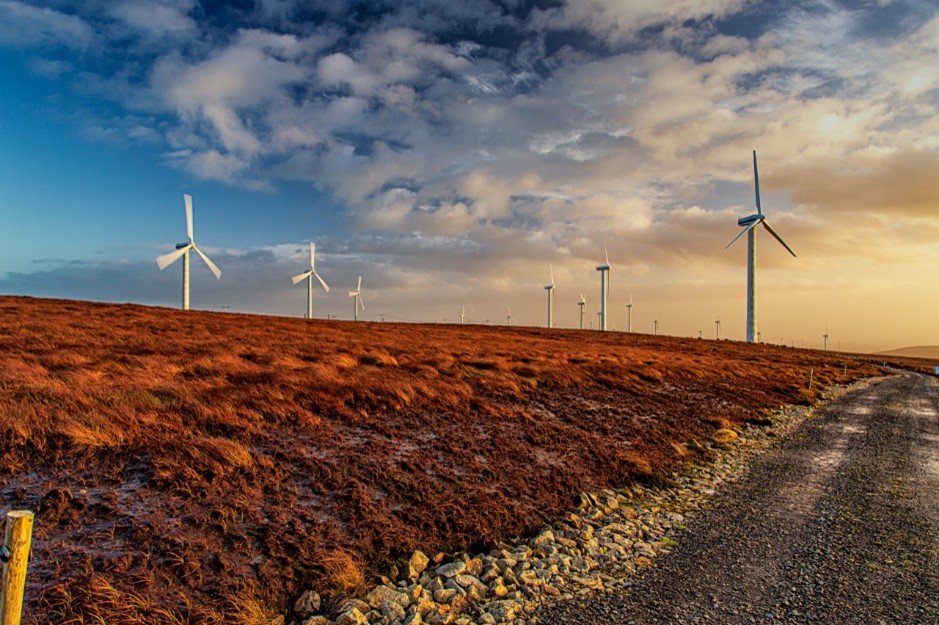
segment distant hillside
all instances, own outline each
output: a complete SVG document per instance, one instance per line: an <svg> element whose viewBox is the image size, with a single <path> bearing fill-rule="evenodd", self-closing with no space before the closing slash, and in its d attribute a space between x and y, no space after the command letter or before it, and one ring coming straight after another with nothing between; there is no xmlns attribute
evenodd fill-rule
<svg viewBox="0 0 939 625"><path fill-rule="evenodd" d="M922 358L939 359L939 346L933 345L931 346L919 346L907 347L888 351L878 352L879 355L894 356L916 358Z"/></svg>

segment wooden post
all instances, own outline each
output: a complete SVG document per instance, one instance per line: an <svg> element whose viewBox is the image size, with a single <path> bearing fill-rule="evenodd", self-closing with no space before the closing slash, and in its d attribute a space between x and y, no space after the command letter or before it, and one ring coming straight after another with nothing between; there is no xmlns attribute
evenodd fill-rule
<svg viewBox="0 0 939 625"><path fill-rule="evenodd" d="M31 546L31 539L34 513L27 510L9 511L6 516L6 529L4 545L9 551L9 561L4 563L2 571L2 588L0 588L0 625L19 625L21 621L27 568Z"/></svg>
<svg viewBox="0 0 939 625"><path fill-rule="evenodd" d="M808 378L808 390L811 390L812 384L813 370L811 367L810 370Z"/></svg>

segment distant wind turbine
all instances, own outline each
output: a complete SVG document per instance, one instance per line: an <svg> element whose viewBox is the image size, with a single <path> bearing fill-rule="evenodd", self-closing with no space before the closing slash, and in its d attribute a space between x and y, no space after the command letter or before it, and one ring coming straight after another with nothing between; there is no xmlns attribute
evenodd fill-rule
<svg viewBox="0 0 939 625"><path fill-rule="evenodd" d="M720 327L721 323L719 319L715 321L716 331L716 340L720 340Z"/></svg>
<svg viewBox="0 0 939 625"><path fill-rule="evenodd" d="M313 277L316 277L326 292L328 293L330 289L324 279L315 272L315 243L310 242L310 269L291 278L294 286L304 280L307 280L307 310L306 319L312 319L313 285Z"/></svg>
<svg viewBox="0 0 939 625"><path fill-rule="evenodd" d="M654 320L654 335L657 335L658 331L658 321L656 320Z"/></svg>
<svg viewBox="0 0 939 625"><path fill-rule="evenodd" d="M354 321L358 321L358 315L360 307L364 313L365 307L361 294L362 277L360 275L358 278L357 288L353 291L349 291L348 296L354 298Z"/></svg>
<svg viewBox="0 0 939 625"><path fill-rule="evenodd" d="M633 302L631 292L629 294L629 302L626 307L627 307L627 311L628 315L627 320L627 332L630 333L632 332L632 312Z"/></svg>
<svg viewBox="0 0 939 625"><path fill-rule="evenodd" d="M586 305L586 301L585 297L582 292L580 295L580 301L578 302L580 323L579 326L580 330L584 330L585 309Z"/></svg>
<svg viewBox="0 0 939 625"><path fill-rule="evenodd" d="M797 256L766 221L761 207L756 150L753 150L754 184L757 213L738 219L738 225L744 228L724 249L728 248L744 234L748 234L748 262L747 285L747 321L746 338L747 342L754 342L757 334L756 305L756 246L755 229L760 223L793 257Z"/></svg>
<svg viewBox="0 0 939 625"><path fill-rule="evenodd" d="M824 351L828 351L829 343L829 338L828 329L826 325L826 330L824 336L823 334L824 347Z"/></svg>
<svg viewBox="0 0 939 625"><path fill-rule="evenodd" d="M509 305L507 308L508 313L507 318L507 325L511 326L512 324L512 317L511 308Z"/></svg>
<svg viewBox="0 0 939 625"><path fill-rule="evenodd" d="M604 245L605 263L596 267L597 271L601 272L601 297L599 317L599 330L606 331L607 327L607 300L610 288L609 274L611 267L606 246Z"/></svg>
<svg viewBox="0 0 939 625"><path fill-rule="evenodd" d="M465 305L461 307L460 320L461 325L465 324L464 323L465 315Z"/></svg>
<svg viewBox="0 0 939 625"><path fill-rule="evenodd" d="M181 257L183 258L182 310L190 310L190 299L189 276L190 271L189 256L190 250L195 251L206 264L215 276L220 280L221 272L217 266L195 245L193 237L193 223L192 200L190 195L184 194L184 199L187 233L187 242L177 244L175 251L160 256L155 260L161 271Z"/></svg>
<svg viewBox="0 0 939 625"><path fill-rule="evenodd" d="M543 288L547 291L548 301L548 307L547 309L548 313L547 328L553 328L553 297L555 286L553 274L553 266L549 265L551 282Z"/></svg>

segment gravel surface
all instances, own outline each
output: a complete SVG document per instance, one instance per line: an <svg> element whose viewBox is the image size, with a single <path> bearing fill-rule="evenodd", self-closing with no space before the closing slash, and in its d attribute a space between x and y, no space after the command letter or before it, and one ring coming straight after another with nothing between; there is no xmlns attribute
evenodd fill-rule
<svg viewBox="0 0 939 625"><path fill-rule="evenodd" d="M934 380L917 374L901 374L847 394L823 407L782 442L755 461L748 475L721 493L676 538L678 543L672 552L656 559L654 567L614 589L543 606L536 618L541 625L599 624L820 623L939 625L939 389Z"/></svg>

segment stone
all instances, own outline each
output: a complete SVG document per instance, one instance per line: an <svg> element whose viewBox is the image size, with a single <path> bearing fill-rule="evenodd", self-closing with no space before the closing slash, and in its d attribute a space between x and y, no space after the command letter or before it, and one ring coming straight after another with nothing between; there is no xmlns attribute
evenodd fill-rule
<svg viewBox="0 0 939 625"><path fill-rule="evenodd" d="M435 603L440 603L445 604L449 603L458 595L458 591L452 588L446 588L439 590L435 591L433 595Z"/></svg>
<svg viewBox="0 0 939 625"><path fill-rule="evenodd" d="M406 616L405 609L398 603L386 600L381 602L378 608L382 615L387 618L399 621L403 620Z"/></svg>
<svg viewBox="0 0 939 625"><path fill-rule="evenodd" d="M319 594L312 590L307 590L299 597L294 606L294 612L302 618L307 617L320 610L321 605L321 598Z"/></svg>
<svg viewBox="0 0 939 625"><path fill-rule="evenodd" d="M488 606L487 613L491 615L497 622L502 622L513 619L518 614L520 607L519 603L513 600L499 600L493 602Z"/></svg>
<svg viewBox="0 0 939 625"><path fill-rule="evenodd" d="M336 625L368 625L368 618L357 608L353 607L348 611L342 613L336 621Z"/></svg>
<svg viewBox="0 0 939 625"><path fill-rule="evenodd" d="M387 601L395 603L406 608L410 603L410 598L408 594L394 590L385 586L377 586L365 596L365 600L371 608L378 608L383 601Z"/></svg>
<svg viewBox="0 0 939 625"><path fill-rule="evenodd" d="M555 538L554 532L549 528L545 529L534 538L532 539L531 544L534 546L542 545L550 542L554 542Z"/></svg>
<svg viewBox="0 0 939 625"><path fill-rule="evenodd" d="M332 625L332 622L327 618L323 616L318 615L310 617L306 620L302 621L301 625Z"/></svg>
<svg viewBox="0 0 939 625"><path fill-rule="evenodd" d="M711 439L716 443L725 445L734 442L738 437L737 433L727 428L721 428L712 433Z"/></svg>
<svg viewBox="0 0 939 625"><path fill-rule="evenodd" d="M466 571L466 563L458 560L438 567L435 571L436 575L442 577L451 578Z"/></svg>
<svg viewBox="0 0 939 625"><path fill-rule="evenodd" d="M409 559L408 564L408 577L412 580L417 580L424 571L429 563L429 557L421 551L416 550Z"/></svg>
<svg viewBox="0 0 939 625"><path fill-rule="evenodd" d="M423 625L424 622L421 613L413 613L403 620L402 625Z"/></svg>

